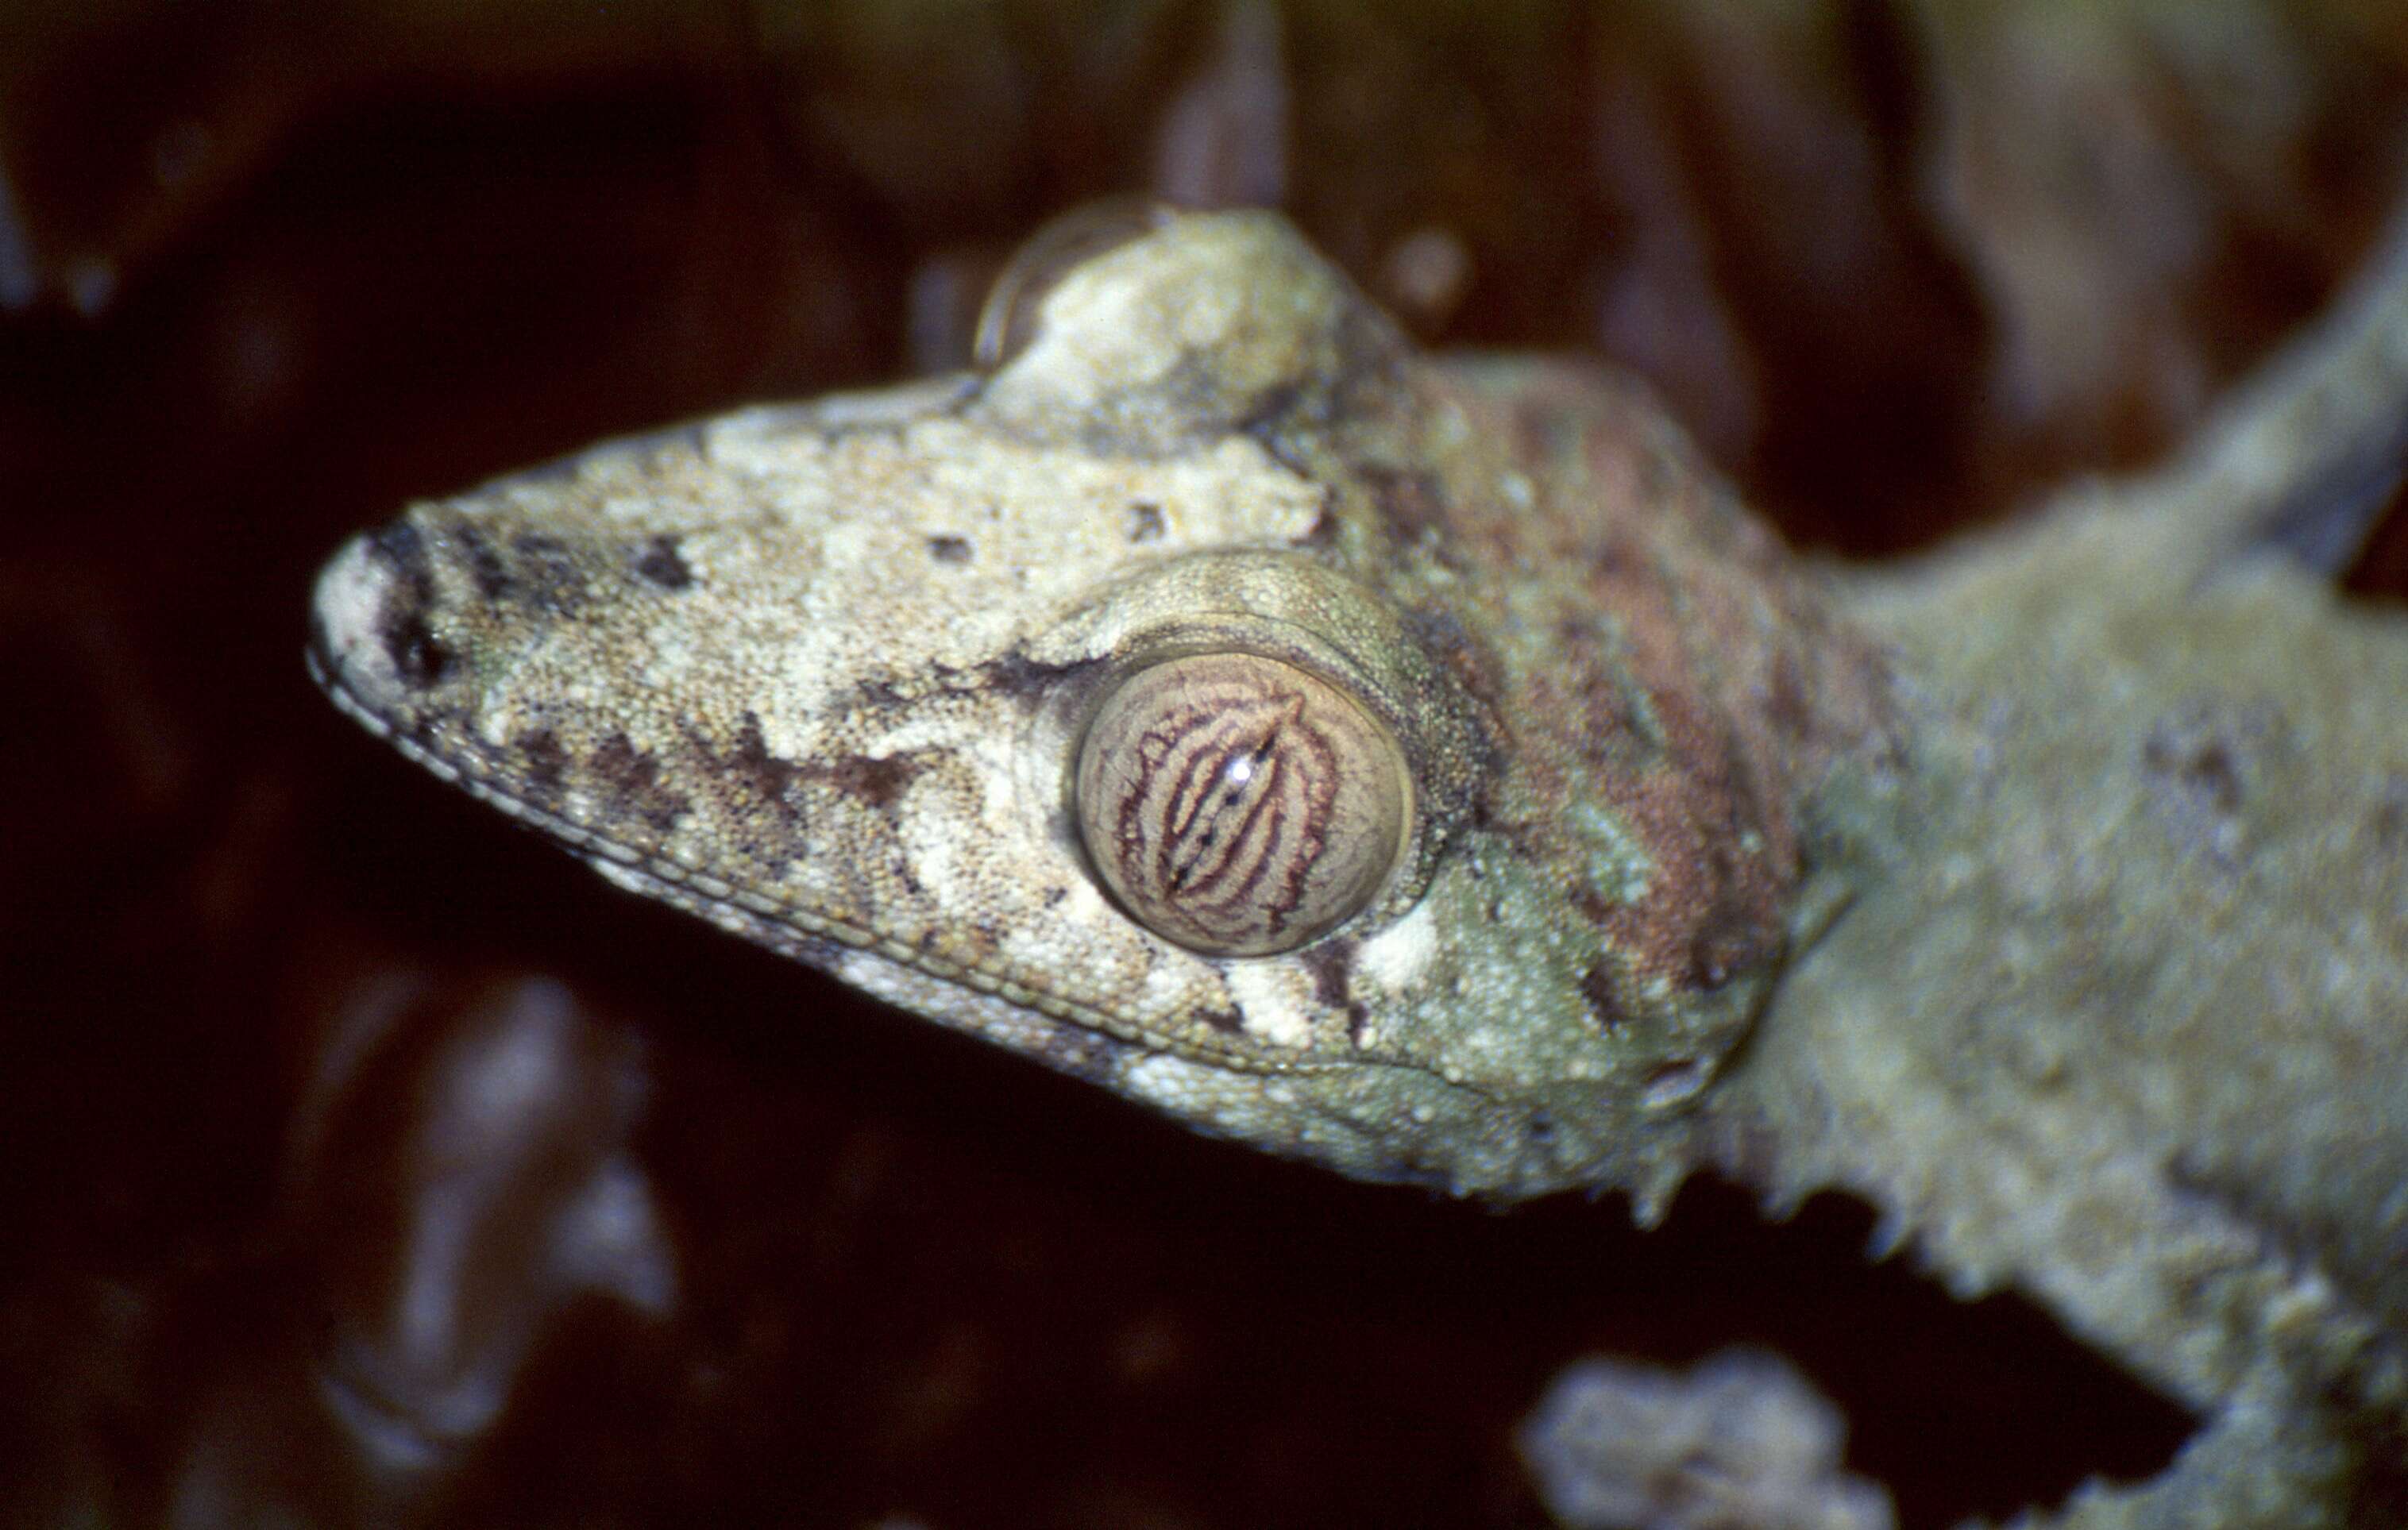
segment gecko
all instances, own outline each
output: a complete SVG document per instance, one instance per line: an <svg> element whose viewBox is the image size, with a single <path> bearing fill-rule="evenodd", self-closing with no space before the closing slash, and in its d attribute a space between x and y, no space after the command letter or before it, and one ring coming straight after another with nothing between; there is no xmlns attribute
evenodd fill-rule
<svg viewBox="0 0 2408 1530"><path fill-rule="evenodd" d="M1427 355L1277 214L1125 206L1057 222L1005 269L982 320L975 369L891 389L739 409L421 503L339 551L315 587L308 663L334 704L421 766L561 844L613 883L1211 1134L1356 1177L1508 1203L1569 1190L1623 1192L1642 1226L1700 1169L1749 1185L1774 1216L1829 1188L1878 1208L1878 1235L1966 1299L2011 1287L2202 1421L2172 1466L2146 1482L2089 1485L2021 1523L2066 1528L2397 1523L2408 1477L2408 618L2339 595L2332 579L2397 480L2408 432L2408 255L2396 249L2171 463L2131 479L2079 484L2012 524L1897 564L1850 567L1795 554L1748 511L1641 385L1571 359Z"/></svg>

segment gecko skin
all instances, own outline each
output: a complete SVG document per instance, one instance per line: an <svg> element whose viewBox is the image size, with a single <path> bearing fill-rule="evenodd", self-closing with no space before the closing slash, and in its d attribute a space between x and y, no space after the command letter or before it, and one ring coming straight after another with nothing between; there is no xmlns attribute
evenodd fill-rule
<svg viewBox="0 0 2408 1530"><path fill-rule="evenodd" d="M2328 580L2397 475L2408 406L2408 261L2394 255L2186 455L2152 479L2081 490L2014 528L1905 567L1832 571L1796 560L1734 500L1640 389L1566 364L1426 358L1276 216L1151 213L1045 238L997 290L978 375L724 416L419 505L337 556L316 592L311 663L337 704L420 765L564 843L612 881L1213 1133L1355 1175L1509 1201L1573 1187L1625 1189L1644 1223L1699 1165L1754 1184L1775 1212L1832 1186L1879 1206L1886 1233L1965 1297L2012 1285L2205 1421L2173 1466L2146 1484L2086 1487L2043 1523L2071 1527L2390 1524L2408 1486L2408 618L2348 605Z"/></svg>

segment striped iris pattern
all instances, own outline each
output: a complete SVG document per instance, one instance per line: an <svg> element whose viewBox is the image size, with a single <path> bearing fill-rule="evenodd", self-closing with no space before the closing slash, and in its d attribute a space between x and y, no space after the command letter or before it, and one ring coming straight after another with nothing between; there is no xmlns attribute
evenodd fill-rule
<svg viewBox="0 0 2408 1530"><path fill-rule="evenodd" d="M1299 947L1352 916L1368 902L1396 861L1404 815L1403 761L1394 742L1356 702L1299 666L1250 653L1188 656L1140 669L1108 698L1088 728L1077 782L1082 832L1096 869L1125 910L1161 935L1197 951L1232 955L1267 954Z"/></svg>

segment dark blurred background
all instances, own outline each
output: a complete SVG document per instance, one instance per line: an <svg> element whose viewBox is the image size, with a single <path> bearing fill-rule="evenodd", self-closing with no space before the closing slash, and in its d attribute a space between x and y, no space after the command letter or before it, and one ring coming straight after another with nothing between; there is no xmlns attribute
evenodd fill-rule
<svg viewBox="0 0 2408 1530"><path fill-rule="evenodd" d="M1865 1264L1870 1210L1831 1196L1772 1226L1732 1189L1700 1182L1644 1237L1617 1200L1493 1213L1331 1180L1197 1139L624 897L359 736L309 691L298 658L309 578L340 538L405 501L668 418L962 365L984 281L1044 217L1112 193L1279 206L1432 344L1586 350L1645 372L1724 467L1799 542L1863 557L1920 546L2081 473L2146 464L2344 279L2391 207L2408 141L2408 27L2395 5L1735 0L1642 3L627 0L12 0L0 13L0 1524L640 1524L682 1521L953 1526L1540 1525L1509 1435L1557 1367L1592 1351L1684 1364L1737 1339L1779 1350L1848 1412L1851 1468L1890 1484L1909 1526L2055 1501L2088 1475L2141 1476L2171 1457L2188 1422L2010 1297L1959 1305L1899 1263ZM2352 579L2378 598L2408 590L2408 532L2395 510Z"/></svg>

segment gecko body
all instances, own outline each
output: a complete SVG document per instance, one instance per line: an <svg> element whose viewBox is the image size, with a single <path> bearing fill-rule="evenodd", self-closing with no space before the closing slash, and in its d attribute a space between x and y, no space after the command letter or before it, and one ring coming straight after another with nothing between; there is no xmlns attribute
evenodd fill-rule
<svg viewBox="0 0 2408 1530"><path fill-rule="evenodd" d="M1426 358L1277 217L1129 213L1043 239L998 290L978 375L721 417L419 506L337 556L316 594L311 662L337 704L414 760L565 844L611 880L1213 1133L1351 1174L1510 1201L1570 1188L1627 1190L1643 1222L1700 1165L1754 1184L1776 1210L1828 1185L1861 1194L1961 1294L2014 1285L2206 1421L2177 1464L2148 1484L2085 1489L2051 1522L2070 1526L2357 1524L2407 1485L2408 1126L2408 620L2351 608L2285 548L2346 546L2351 521L2300 490L2399 457L2408 306L2379 281L2183 463L1907 568L1842 572L1800 563L1744 510L1641 389L1565 363Z"/></svg>

